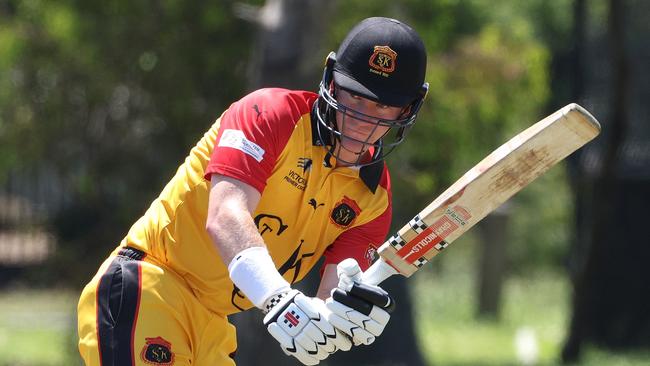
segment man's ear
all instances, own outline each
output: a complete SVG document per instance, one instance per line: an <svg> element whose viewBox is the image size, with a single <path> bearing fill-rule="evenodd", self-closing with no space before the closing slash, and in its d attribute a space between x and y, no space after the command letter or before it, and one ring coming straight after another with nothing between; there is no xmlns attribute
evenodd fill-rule
<svg viewBox="0 0 650 366"><path fill-rule="evenodd" d="M339 87L332 81L329 88L329 91L332 96L336 96L338 93Z"/></svg>

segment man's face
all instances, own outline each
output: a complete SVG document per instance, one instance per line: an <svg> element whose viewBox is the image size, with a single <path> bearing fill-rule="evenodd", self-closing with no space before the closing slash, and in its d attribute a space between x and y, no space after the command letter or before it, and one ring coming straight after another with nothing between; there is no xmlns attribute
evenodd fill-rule
<svg viewBox="0 0 650 366"><path fill-rule="evenodd" d="M390 127L378 124L379 120L390 121L399 118L403 112L403 108L385 105L357 95L345 90L338 88L336 92L336 96L337 102L347 108L347 115L340 111L336 111L336 116L337 124L342 135L340 144L336 146L338 156L342 161L353 162L358 161L360 156L367 152L369 145L375 142L387 133ZM359 113L366 115L362 117Z"/></svg>

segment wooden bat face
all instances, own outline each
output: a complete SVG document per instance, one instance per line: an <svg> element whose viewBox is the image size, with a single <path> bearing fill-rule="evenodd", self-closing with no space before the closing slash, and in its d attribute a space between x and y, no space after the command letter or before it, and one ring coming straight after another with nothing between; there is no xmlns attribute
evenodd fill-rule
<svg viewBox="0 0 650 366"><path fill-rule="evenodd" d="M570 104L531 126L495 150L465 174L382 245L378 250L380 257L398 273L408 277L488 214L553 166L570 154L600 134L600 125L590 113L577 104Z"/></svg>

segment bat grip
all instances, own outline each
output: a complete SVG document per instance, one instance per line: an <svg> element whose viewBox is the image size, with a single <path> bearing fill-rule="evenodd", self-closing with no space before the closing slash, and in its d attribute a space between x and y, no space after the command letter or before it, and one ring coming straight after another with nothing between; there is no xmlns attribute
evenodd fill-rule
<svg viewBox="0 0 650 366"><path fill-rule="evenodd" d="M361 282L366 284L375 285L379 284L389 277L393 275L398 273L393 267L388 264L381 257L363 273L361 277Z"/></svg>

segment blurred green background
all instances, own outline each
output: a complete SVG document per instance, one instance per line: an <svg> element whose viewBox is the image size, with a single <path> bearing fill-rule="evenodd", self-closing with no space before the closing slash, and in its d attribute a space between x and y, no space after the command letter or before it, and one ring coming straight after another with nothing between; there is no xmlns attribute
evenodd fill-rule
<svg viewBox="0 0 650 366"><path fill-rule="evenodd" d="M327 365L542 365L571 364L600 365L650 365L650 242L643 226L650 216L644 206L650 201L650 46L650 2L639 0L376 0L372 1L260 0L253 1L139 0L0 0L0 365L76 365L76 303L78 294L102 261L159 192L196 141L228 105L256 87L274 86L317 90L326 53L335 49L351 26L368 16L391 16L407 22L422 35L429 55L427 77L431 89L414 130L388 161L393 181L394 230L400 227L469 168L511 136L562 106L576 101L591 111L604 126L600 137L529 186L410 279L386 283L400 301L400 309L377 344L350 356L337 354L327 360ZM240 328L238 365L290 363L263 334L247 337ZM266 343L276 354L258 352Z"/></svg>

